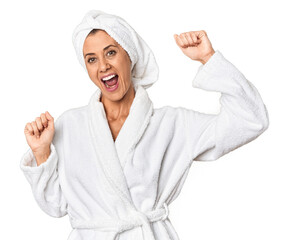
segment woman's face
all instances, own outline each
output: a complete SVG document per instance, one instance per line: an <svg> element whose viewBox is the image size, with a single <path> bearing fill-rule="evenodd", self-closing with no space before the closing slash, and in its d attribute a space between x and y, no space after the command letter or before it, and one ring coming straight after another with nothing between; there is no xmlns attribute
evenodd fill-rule
<svg viewBox="0 0 289 240"><path fill-rule="evenodd" d="M84 43L83 50L84 59L89 76L92 81L100 88L102 93L102 97L107 98L112 101L117 101L122 99L125 95L129 89L129 88L133 86L131 79L131 61L126 51L111 37L104 30L99 30L95 33L87 36ZM117 75L110 81L106 81L106 84L111 86L106 86L104 81L101 79L110 75Z"/></svg>

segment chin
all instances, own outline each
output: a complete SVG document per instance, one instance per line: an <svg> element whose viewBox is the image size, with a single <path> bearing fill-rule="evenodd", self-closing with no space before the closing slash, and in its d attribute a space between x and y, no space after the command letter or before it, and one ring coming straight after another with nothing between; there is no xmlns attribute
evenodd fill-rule
<svg viewBox="0 0 289 240"><path fill-rule="evenodd" d="M105 90L101 89L103 96L107 99L113 102L116 102L122 100L126 94L127 93L124 93L121 91L113 93L114 92L108 92L104 89Z"/></svg>

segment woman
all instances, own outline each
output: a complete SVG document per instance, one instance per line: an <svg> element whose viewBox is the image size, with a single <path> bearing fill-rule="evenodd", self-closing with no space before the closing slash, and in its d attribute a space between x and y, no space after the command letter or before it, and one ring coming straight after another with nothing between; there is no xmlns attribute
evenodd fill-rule
<svg viewBox="0 0 289 240"><path fill-rule="evenodd" d="M53 217L61 217L68 214L73 229L68 239L135 239L154 240L179 239L169 219L168 205L179 195L193 160L205 161L214 160L256 138L268 128L269 122L266 108L257 90L234 65L224 58L220 51L214 51L205 31L189 32L174 36L177 44L186 56L202 63L193 82L193 86L210 91L218 91L222 93L220 100L221 110L218 115L206 114L180 107L176 108L167 106L155 110L145 89L151 86L158 78L158 67L153 54L145 42L122 18L99 11L89 11L73 33L73 43L80 62L97 88L87 105L65 111L54 124L54 118L47 112L25 126L25 136L30 147L21 160L20 166L32 187L34 196L41 209Z"/></svg>

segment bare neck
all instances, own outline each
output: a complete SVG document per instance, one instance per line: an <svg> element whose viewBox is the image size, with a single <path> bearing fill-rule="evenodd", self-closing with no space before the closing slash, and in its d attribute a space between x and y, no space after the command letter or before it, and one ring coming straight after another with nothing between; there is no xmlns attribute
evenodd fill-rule
<svg viewBox="0 0 289 240"><path fill-rule="evenodd" d="M135 90L133 86L133 84L131 84L131 86L128 90L127 92L121 100L117 101L111 101L108 99L101 96L100 101L103 103L106 114L107 120L110 121L115 121L120 120L127 117L129 114L130 108L134 99L135 95Z"/></svg>

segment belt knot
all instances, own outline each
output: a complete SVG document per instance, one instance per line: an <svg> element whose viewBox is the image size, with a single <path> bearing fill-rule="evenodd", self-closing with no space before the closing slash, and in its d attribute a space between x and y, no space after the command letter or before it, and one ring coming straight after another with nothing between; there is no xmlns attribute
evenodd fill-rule
<svg viewBox="0 0 289 240"><path fill-rule="evenodd" d="M163 208L156 209L145 213L138 211L132 211L126 219L105 219L97 221L91 221L71 219L71 224L73 228L82 228L97 229L101 231L110 230L114 231L118 233L132 229L136 227L142 227L144 235L146 240L155 240L150 223L158 221L163 221L168 218L169 212L168 206L165 202Z"/></svg>

